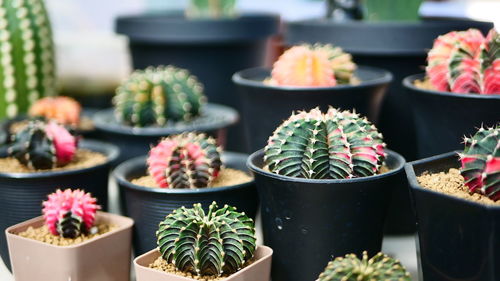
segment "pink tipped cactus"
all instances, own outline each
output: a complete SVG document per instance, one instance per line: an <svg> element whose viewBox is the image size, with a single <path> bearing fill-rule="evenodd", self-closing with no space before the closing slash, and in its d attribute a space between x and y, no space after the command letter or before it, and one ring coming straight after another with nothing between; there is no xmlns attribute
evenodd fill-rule
<svg viewBox="0 0 500 281"><path fill-rule="evenodd" d="M439 91L447 91L457 93L500 94L500 36L493 28L485 38L480 31L475 29L470 29L466 31L454 31L438 37L435 41L433 47L428 54L428 65L426 69L427 76L435 89Z"/></svg>
<svg viewBox="0 0 500 281"><path fill-rule="evenodd" d="M188 133L166 137L156 146L151 149L147 160L148 170L160 188L201 188L208 187L213 180L217 177L221 166L220 153L221 149L216 144L214 139L203 134Z"/></svg>
<svg viewBox="0 0 500 281"><path fill-rule="evenodd" d="M67 189L62 192L59 188L57 191L49 195L48 196L48 200L43 202L43 210L42 210L46 225L53 235L60 235L66 238L75 238L83 234L87 234L94 224L96 212L101 207L96 204L96 198L92 197L90 193L86 193L80 189L75 190Z"/></svg>

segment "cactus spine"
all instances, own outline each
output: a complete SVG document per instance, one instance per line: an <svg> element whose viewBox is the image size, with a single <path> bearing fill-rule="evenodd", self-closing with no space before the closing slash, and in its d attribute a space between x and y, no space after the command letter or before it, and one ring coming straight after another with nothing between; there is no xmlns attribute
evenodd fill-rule
<svg viewBox="0 0 500 281"><path fill-rule="evenodd" d="M194 204L192 208L179 208L167 216L164 221L160 223L157 235L159 249L164 260L174 265L179 270L201 276L220 276L224 274L230 275L242 268L246 262L253 257L256 246L255 229L254 222L243 213L236 212L236 208L227 205L219 209L214 201L209 207L206 214L200 204Z"/></svg>
<svg viewBox="0 0 500 281"><path fill-rule="evenodd" d="M230 18L236 16L235 6L236 4L236 0L190 0L189 6L186 11L186 16L189 18L215 18L213 19L222 18Z"/></svg>
<svg viewBox="0 0 500 281"><path fill-rule="evenodd" d="M55 73L54 54L51 29L49 19L42 0L2 0L0 4L0 118L13 117L20 113L25 113L33 102L43 96L55 95Z"/></svg>

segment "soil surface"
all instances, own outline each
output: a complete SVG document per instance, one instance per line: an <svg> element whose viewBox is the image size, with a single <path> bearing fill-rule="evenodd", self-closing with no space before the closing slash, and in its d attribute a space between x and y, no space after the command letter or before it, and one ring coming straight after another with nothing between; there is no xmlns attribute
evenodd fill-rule
<svg viewBox="0 0 500 281"><path fill-rule="evenodd" d="M418 79L414 81L414 86L421 89L428 90L436 90L430 82L430 80L426 77L422 80L418 80Z"/></svg>
<svg viewBox="0 0 500 281"><path fill-rule="evenodd" d="M116 226L109 225L105 224L101 224L94 227L91 231L92 234L86 235L82 235L76 238L62 238L64 237L54 235L51 233L46 225L36 228L30 227L26 230L22 232L18 233L18 235L26 238L35 240L49 244L57 246L69 246L79 244L116 229Z"/></svg>

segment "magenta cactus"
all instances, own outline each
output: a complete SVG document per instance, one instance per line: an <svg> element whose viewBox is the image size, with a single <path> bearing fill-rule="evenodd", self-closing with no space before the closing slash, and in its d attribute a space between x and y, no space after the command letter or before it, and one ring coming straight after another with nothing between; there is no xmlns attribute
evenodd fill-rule
<svg viewBox="0 0 500 281"><path fill-rule="evenodd" d="M66 238L75 238L83 234L87 234L94 224L96 212L101 207L96 204L96 198L92 197L90 193L86 193L82 190L75 190L67 189L62 192L59 188L57 191L49 195L48 196L48 200L43 202L43 210L42 210L46 225L53 235L59 235Z"/></svg>

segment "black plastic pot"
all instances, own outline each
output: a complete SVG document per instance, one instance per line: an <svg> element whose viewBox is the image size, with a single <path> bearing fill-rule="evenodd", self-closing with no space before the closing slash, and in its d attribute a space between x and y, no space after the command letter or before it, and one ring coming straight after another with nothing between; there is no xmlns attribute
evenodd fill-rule
<svg viewBox="0 0 500 281"><path fill-rule="evenodd" d="M422 89L413 85L416 79L422 80L425 74L419 74L410 76L404 79L403 84L410 96L412 106L418 145L418 156L425 157L435 155L456 149L462 149L463 145L461 144L463 137L473 135L481 125L488 126L492 126L500 122L500 95L457 94L448 92L442 92Z"/></svg>
<svg viewBox="0 0 500 281"><path fill-rule="evenodd" d="M265 244L273 249L272 281L294 281L315 280L331 258L351 253L361 254L365 249L371 256L381 250L384 222L393 188L406 188L403 172L404 158L396 152L389 151L386 163L390 171L384 174L367 177L341 180L313 180L296 178L278 175L262 169L263 151L259 150L249 157L247 164L254 174L261 204L262 224Z"/></svg>
<svg viewBox="0 0 500 281"><path fill-rule="evenodd" d="M41 215L42 201L47 200L47 195L53 192L57 189L74 188L79 188L91 193L97 198L104 211L107 211L108 201L108 182L111 163L119 157L119 149L113 145L97 141L83 140L78 147L102 153L108 157L106 162L93 167L75 170L42 172L30 173L0 173L0 254L5 264L10 270L10 263L5 233L4 232L6 228L13 225L34 217ZM0 153L0 157L5 157L5 154Z"/></svg>
<svg viewBox="0 0 500 281"><path fill-rule="evenodd" d="M500 206L489 206L459 198L421 187L418 183L416 177L427 171L433 173L446 171L450 168L457 168L461 165L455 151L440 155L412 162L405 165L406 174L411 188L412 200L416 211L418 239L417 248L419 259L419 269L422 280L454 281L459 280L490 281L500 280L500 240L498 236L500 232Z"/></svg>
<svg viewBox="0 0 500 281"><path fill-rule="evenodd" d="M392 77L390 73L382 69L360 66L355 75L363 81L358 85L340 85L333 87L316 87L312 88L300 87L286 87L266 85L262 81L270 76L270 70L265 68L253 68L234 73L233 80L238 87L242 103L242 118L247 138L247 145L250 151L255 151L265 146L268 138L277 127L295 111L302 110L308 110L319 106L323 110L327 110L330 105L337 108L348 109L354 109L371 120L376 121L380 102Z"/></svg>
<svg viewBox="0 0 500 281"><path fill-rule="evenodd" d="M194 20L186 19L181 12L169 12L171 13L152 14L118 17L116 24L116 31L129 37L131 54L134 68L139 69L152 65L171 64L190 70L205 86L205 91L210 102L228 105L239 110L240 104L231 80L232 74L239 70L264 64L265 52L267 39L278 31L279 21L279 16L271 14L245 14L233 19L200 19ZM243 151L243 130L241 126L237 126L229 131L228 149L233 150Z"/></svg>
<svg viewBox="0 0 500 281"><path fill-rule="evenodd" d="M205 132L212 136L217 138L219 144L224 146L226 142L226 135L227 127L234 124L238 121L239 117L238 113L233 109L225 106L214 104L207 104L204 108L202 115L196 119L188 123L181 123L171 124L164 127L150 127L136 128L120 124L116 120L113 113L113 109L108 109L97 112L93 116L94 125L101 134L103 138L116 145L120 148L121 154L117 162L120 163L131 158L147 154L151 146L156 144L161 137L189 131Z"/></svg>
<svg viewBox="0 0 500 281"><path fill-rule="evenodd" d="M205 209L215 200L221 207L225 204L231 205L237 207L239 211L244 211L248 216L255 218L258 206L258 196L254 181L232 186L213 188L187 189L173 189L151 188L139 186L131 183L131 179L137 178L146 175L146 157L137 157L119 165L115 170L113 174L123 195L124 214L129 217L133 218L135 222L134 228L133 245L136 256L145 253L153 248L157 247L156 237L155 233L158 228L158 224L172 211L182 206L190 207L196 203L201 203ZM223 163L228 167L246 171L245 163L248 155L239 153L225 152L222 157Z"/></svg>

